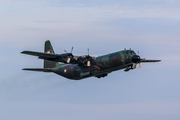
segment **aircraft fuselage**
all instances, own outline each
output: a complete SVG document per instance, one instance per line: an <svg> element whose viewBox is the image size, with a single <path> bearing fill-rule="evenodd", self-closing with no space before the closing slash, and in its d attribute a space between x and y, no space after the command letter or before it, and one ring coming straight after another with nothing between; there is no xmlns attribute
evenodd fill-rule
<svg viewBox="0 0 180 120"><path fill-rule="evenodd" d="M107 74L112 72L113 71L114 71L126 68L130 66L132 66L132 56L136 55L136 53L132 50L125 50L121 51L105 55L97 57L93 62L91 66L89 67L82 67L77 64L61 64L58 66L54 68L52 68L52 71L57 74L67 78L69 79L78 80L89 77L94 76L98 77L98 78L107 76Z"/></svg>

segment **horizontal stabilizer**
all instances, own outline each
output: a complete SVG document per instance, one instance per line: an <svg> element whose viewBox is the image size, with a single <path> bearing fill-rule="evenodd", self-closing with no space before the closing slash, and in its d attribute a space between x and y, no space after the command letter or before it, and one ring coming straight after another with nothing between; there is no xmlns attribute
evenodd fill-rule
<svg viewBox="0 0 180 120"><path fill-rule="evenodd" d="M25 69L21 69L24 70L34 71L43 72L52 72L51 68L23 68Z"/></svg>
<svg viewBox="0 0 180 120"><path fill-rule="evenodd" d="M162 60L147 60L143 59L139 62L160 62Z"/></svg>

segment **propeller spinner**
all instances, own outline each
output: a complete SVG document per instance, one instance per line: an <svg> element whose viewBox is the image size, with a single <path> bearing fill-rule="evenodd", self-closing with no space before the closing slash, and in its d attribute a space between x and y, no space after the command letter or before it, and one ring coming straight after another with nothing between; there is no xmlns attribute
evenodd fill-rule
<svg viewBox="0 0 180 120"><path fill-rule="evenodd" d="M140 65L141 59L139 55L134 55L132 58L133 65L132 68L135 69L137 65L138 64L139 64L139 68L141 68L141 63Z"/></svg>

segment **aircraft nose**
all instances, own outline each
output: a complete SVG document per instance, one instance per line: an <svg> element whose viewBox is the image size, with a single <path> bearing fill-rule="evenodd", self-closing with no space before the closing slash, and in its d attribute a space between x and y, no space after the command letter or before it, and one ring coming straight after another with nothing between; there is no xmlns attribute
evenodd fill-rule
<svg viewBox="0 0 180 120"><path fill-rule="evenodd" d="M132 58L132 62L135 63L141 62L140 61L141 59L139 55L134 55Z"/></svg>

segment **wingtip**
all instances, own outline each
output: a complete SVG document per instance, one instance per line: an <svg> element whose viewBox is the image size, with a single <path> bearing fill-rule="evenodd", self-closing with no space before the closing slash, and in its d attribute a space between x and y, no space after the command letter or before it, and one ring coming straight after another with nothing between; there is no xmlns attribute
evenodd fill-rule
<svg viewBox="0 0 180 120"><path fill-rule="evenodd" d="M21 54L24 54L28 51L22 51Z"/></svg>
<svg viewBox="0 0 180 120"><path fill-rule="evenodd" d="M157 60L157 62L161 62L161 60Z"/></svg>
<svg viewBox="0 0 180 120"><path fill-rule="evenodd" d="M29 70L27 68L23 68L22 70Z"/></svg>
<svg viewBox="0 0 180 120"><path fill-rule="evenodd" d="M22 51L21 54L22 54L26 51Z"/></svg>

